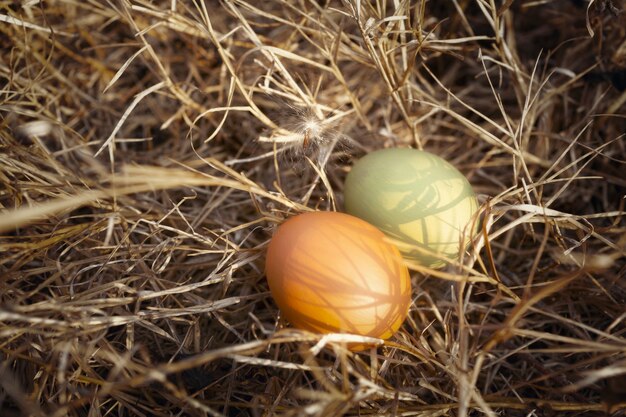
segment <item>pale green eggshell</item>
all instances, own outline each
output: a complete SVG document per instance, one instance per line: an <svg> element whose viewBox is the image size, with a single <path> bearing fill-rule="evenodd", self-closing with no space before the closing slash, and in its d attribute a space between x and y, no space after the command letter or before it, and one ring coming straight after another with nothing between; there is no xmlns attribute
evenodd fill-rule
<svg viewBox="0 0 626 417"><path fill-rule="evenodd" d="M465 248L476 227L475 214L479 204L467 179L452 165L443 159L428 152L405 148L395 148L375 151L360 159L353 167L346 179L344 193L346 211L371 223L390 236L404 243L399 246L405 257L428 267L435 268L444 266L447 260L458 259L461 248ZM418 248L424 248L429 254Z"/></svg>

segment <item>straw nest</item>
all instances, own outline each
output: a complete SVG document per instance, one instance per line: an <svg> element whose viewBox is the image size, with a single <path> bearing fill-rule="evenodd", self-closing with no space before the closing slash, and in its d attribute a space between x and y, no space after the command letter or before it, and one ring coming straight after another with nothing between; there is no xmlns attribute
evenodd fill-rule
<svg viewBox="0 0 626 417"><path fill-rule="evenodd" d="M623 2L612 0L475 1L315 0L225 1L177 0L0 1L0 206L0 414L39 416L590 416L623 415L626 397L626 224L624 220L626 103L626 15ZM358 353L347 351L341 335L322 336L292 329L280 319L263 274L265 249L275 227L289 216L308 210L342 210L342 183L353 162L373 149L408 146L427 150L449 160L467 176L479 196L482 227L462 262L434 272L412 265L414 292L410 315L396 336L377 348Z"/></svg>

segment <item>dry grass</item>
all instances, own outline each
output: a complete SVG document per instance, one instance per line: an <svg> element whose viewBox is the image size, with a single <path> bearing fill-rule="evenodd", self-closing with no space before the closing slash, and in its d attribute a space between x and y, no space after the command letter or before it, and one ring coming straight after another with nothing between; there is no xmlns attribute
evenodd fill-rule
<svg viewBox="0 0 626 417"><path fill-rule="evenodd" d="M624 216L626 181L626 15L624 2L605 0L496 1L491 0L371 1L58 0L0 1L0 359L0 415L59 416L496 416L624 416L626 397L626 223ZM482 202L483 229L462 264L431 272L413 264L414 300L409 317L396 337L377 349L357 354L346 351L341 336L323 337L285 327L269 295L263 272L264 250L275 226L288 216L306 210L342 210L342 182L353 161L369 151L394 145L424 148L451 161L470 179Z"/></svg>

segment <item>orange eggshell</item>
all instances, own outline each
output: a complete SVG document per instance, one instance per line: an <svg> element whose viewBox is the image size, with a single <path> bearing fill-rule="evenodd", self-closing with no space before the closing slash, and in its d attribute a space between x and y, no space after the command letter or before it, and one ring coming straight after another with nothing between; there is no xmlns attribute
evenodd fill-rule
<svg viewBox="0 0 626 417"><path fill-rule="evenodd" d="M399 251L394 245L385 240L385 235L372 225L354 216L335 212L312 212L294 216L280 226L269 244L266 263L266 274L272 296L286 319L295 327L319 333L341 332L386 339L394 334L407 316L411 298L410 276Z"/></svg>

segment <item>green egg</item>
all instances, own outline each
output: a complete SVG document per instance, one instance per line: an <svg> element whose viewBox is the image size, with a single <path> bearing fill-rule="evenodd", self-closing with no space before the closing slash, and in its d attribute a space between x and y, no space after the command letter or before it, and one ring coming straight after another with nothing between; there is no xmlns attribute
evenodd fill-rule
<svg viewBox="0 0 626 417"><path fill-rule="evenodd" d="M346 179L344 191L345 208L348 213L367 221L398 241L400 250L406 258L431 268L443 267L448 261L457 260L476 230L477 222L475 214L479 204L469 182L455 167L440 157L424 151L405 148L394 148L372 152L356 162Z"/></svg>

